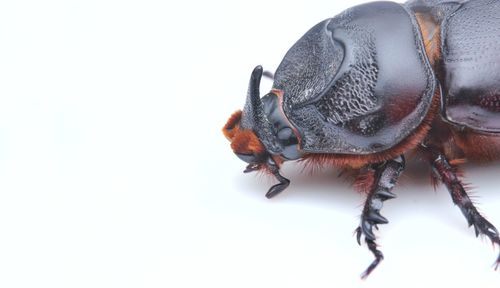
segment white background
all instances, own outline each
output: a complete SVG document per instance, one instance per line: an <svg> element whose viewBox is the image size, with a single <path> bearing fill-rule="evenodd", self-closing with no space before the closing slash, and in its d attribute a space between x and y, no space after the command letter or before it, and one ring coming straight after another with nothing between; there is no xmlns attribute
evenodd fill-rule
<svg viewBox="0 0 500 288"><path fill-rule="evenodd" d="M235 1L86 1L3 1L0 5L0 287L402 287L457 286L499 287L500 273L490 268L498 252L487 240L478 241L443 187L434 192L429 183L428 171L412 168L395 190L399 198L386 202L383 212L391 224L381 226L379 242L386 258L367 281L360 281L359 275L373 259L365 246L359 248L352 233L357 225L363 198L332 170L325 170L310 176L297 165L285 165L283 174L292 180L291 186L281 195L269 201L263 195L275 181L241 173L245 165L233 155L220 130L231 113L243 106L250 70L259 63L273 72L289 47L314 24L362 1L295 1L273 2L257 0L243 3ZM466 167L468 179L478 192L481 209L493 223L500 224L499 164L480 167ZM264 81L262 91L269 89L271 82Z"/></svg>

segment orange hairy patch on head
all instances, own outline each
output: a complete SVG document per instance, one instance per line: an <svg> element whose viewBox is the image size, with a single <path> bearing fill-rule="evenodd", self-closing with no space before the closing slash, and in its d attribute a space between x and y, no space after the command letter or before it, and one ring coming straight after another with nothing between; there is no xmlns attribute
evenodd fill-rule
<svg viewBox="0 0 500 288"><path fill-rule="evenodd" d="M246 129L244 130L238 130L233 139L231 143L231 147L234 152L245 154L257 154L255 155L262 154L265 150L263 145L260 141L255 133L251 130Z"/></svg>
<svg viewBox="0 0 500 288"><path fill-rule="evenodd" d="M242 129L240 126L242 111L240 110L233 113L223 128L223 133L228 140L231 141L231 147L234 152L244 154L254 154L258 155L264 152L265 148L257 136L252 130L248 129Z"/></svg>
<svg viewBox="0 0 500 288"><path fill-rule="evenodd" d="M239 123L241 119L242 112L243 111L239 110L232 114L224 126L222 130L222 131L226 138L230 141L234 138L235 135L237 130L239 130Z"/></svg>

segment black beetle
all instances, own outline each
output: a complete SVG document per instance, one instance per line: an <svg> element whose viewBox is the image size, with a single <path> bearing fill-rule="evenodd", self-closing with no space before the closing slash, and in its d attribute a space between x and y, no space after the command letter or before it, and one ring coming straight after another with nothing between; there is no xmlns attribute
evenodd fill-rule
<svg viewBox="0 0 500 288"><path fill-rule="evenodd" d="M454 167L464 160L492 161L500 158L500 19L500 0L413 0L402 4L387 2L375 2L353 7L334 17L318 23L293 45L287 53L276 71L272 91L260 98L259 86L263 71L259 65L252 71L245 108L231 116L223 130L237 156L248 164L245 172L264 170L275 176L280 183L270 188L265 197L269 198L284 190L291 182L279 173L279 167L284 161L295 160L352 169L358 173L356 186L363 187L367 194L359 226L356 230L358 244L362 237L376 258L361 276L367 277L383 258L383 254L377 249L373 228L389 222L380 213L383 201L396 197L391 191L405 167L405 154L417 152L425 156L432 168L434 180L440 180L448 189L453 200L478 235L486 235L495 245L500 245L498 230L480 214L471 201ZM495 270L500 266L500 255L495 261Z"/></svg>

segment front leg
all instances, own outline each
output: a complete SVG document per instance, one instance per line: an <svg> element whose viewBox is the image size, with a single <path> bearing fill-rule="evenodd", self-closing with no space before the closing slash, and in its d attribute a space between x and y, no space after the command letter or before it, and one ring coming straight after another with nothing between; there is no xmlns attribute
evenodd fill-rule
<svg viewBox="0 0 500 288"><path fill-rule="evenodd" d="M383 259L383 255L381 251L377 249L376 238L373 232L373 227L377 228L377 224L385 224L389 221L379 213L383 205L383 201L396 197L396 195L391 192L405 166L405 161L403 155L392 160L386 161L386 162L368 167L374 175L374 180L369 189L368 193L362 213L360 226L356 230L358 244L361 244L361 236L363 235L366 243L369 249L374 255L375 259L361 275L364 280L377 266Z"/></svg>
<svg viewBox="0 0 500 288"><path fill-rule="evenodd" d="M278 166L275 161L271 159L268 161L268 165L269 169L274 176L281 183L279 183L275 185L270 188L269 189L266 194L266 198L269 199L277 195L287 188L290 184L290 180L287 179L280 174L280 171Z"/></svg>
<svg viewBox="0 0 500 288"><path fill-rule="evenodd" d="M277 179L280 183L273 185L264 196L269 199L275 196L280 193L288 187L290 183L290 180L282 176L279 172L279 167L277 163L270 156L264 164L249 164L243 172L248 173L260 170L261 168L266 169L271 174ZM263 168L262 165L266 166Z"/></svg>
<svg viewBox="0 0 500 288"><path fill-rule="evenodd" d="M275 161L270 157L267 162L267 165L269 170L276 178L280 183L277 184L271 187L268 191L265 196L269 199L275 196L280 193L288 187L290 183L290 180L282 176L279 172L279 167Z"/></svg>

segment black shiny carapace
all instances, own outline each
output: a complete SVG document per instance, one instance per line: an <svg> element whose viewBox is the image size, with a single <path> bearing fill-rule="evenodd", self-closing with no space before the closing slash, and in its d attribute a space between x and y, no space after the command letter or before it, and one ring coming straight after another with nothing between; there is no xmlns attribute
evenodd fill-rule
<svg viewBox="0 0 500 288"><path fill-rule="evenodd" d="M271 197L283 191L291 182L278 172L284 162L294 160L349 169L358 173L356 187L362 187L367 196L356 233L358 242L364 241L376 258L361 276L367 277L384 257L377 247L373 228L389 222L380 213L384 201L396 197L392 190L405 166L405 154L415 154L423 156L432 168L434 180L445 184L453 201L461 210L470 226L474 227L476 235L486 235L495 245L500 245L498 230L480 214L471 201L454 166L466 160L487 161L500 160L500 0L453 1L449 0L413 0L403 4L388 2L375 2L353 7L334 17L323 21L311 28L287 53L276 71L272 90L261 98L259 88L263 70L258 65L251 74L246 103L243 110L233 114L222 130L236 155L248 164L246 172L262 170L274 175L279 183L270 188L266 196ZM495 261L495 270L500 264L500 255Z"/></svg>

